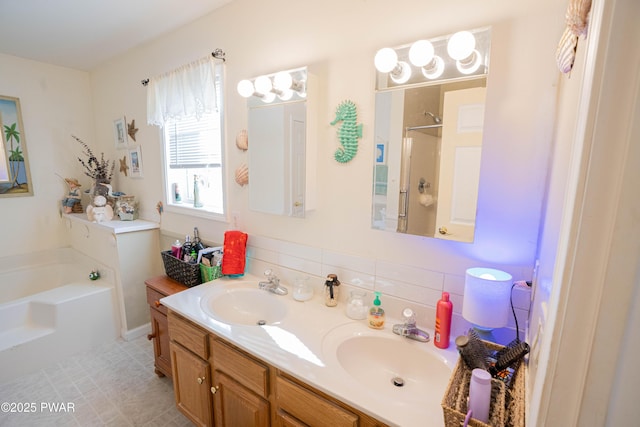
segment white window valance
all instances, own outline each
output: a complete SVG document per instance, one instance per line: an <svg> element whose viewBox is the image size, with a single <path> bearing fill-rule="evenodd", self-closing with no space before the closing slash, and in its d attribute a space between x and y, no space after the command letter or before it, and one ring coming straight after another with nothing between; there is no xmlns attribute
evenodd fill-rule
<svg viewBox="0 0 640 427"><path fill-rule="evenodd" d="M163 126L168 119L174 119L178 120L188 117L194 117L198 119L205 113L213 112L218 110L216 89L216 66L221 67L211 55L197 61L184 65L177 69L149 79L147 87L147 123L151 125Z"/></svg>

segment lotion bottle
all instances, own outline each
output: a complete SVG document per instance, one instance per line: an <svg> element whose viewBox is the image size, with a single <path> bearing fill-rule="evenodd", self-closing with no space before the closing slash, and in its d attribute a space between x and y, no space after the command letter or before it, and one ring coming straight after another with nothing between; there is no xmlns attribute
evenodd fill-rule
<svg viewBox="0 0 640 427"><path fill-rule="evenodd" d="M373 302L373 307L370 308L368 316L368 326L374 329L383 329L385 321L385 314L384 310L381 306L380 296L380 292L375 292L375 298Z"/></svg>
<svg viewBox="0 0 640 427"><path fill-rule="evenodd" d="M474 369L471 376L469 388L469 400L468 409L472 411L471 417L484 423L488 422L490 415L491 393L491 375L485 369Z"/></svg>
<svg viewBox="0 0 640 427"><path fill-rule="evenodd" d="M452 315L452 304L449 300L449 292L442 292L442 298L437 302L436 313L435 330L434 345L439 348L444 349L448 348L450 343L450 335Z"/></svg>

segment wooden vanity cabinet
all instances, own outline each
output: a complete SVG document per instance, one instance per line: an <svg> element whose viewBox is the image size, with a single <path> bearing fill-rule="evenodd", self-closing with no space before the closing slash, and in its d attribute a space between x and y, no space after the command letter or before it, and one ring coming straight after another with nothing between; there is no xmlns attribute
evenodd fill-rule
<svg viewBox="0 0 640 427"><path fill-rule="evenodd" d="M172 377L168 329L167 312L167 308L160 303L160 299L188 288L164 275L145 280L147 301L150 307L151 329L151 333L146 337L150 340L153 340L154 354L154 364L156 374L161 377L165 376Z"/></svg>
<svg viewBox="0 0 640 427"><path fill-rule="evenodd" d="M365 427L386 426L369 416L323 393L270 365L215 335L208 332L170 310L168 315L175 398L178 407L194 424L221 427L234 427L241 426L264 427L270 426L293 427L312 426L345 427L350 426Z"/></svg>
<svg viewBox="0 0 640 427"><path fill-rule="evenodd" d="M214 338L211 342L211 364L214 368L212 393L214 393L214 418L216 427L225 427L248 426L265 427L270 425L269 378L269 367L251 356L220 339Z"/></svg>
<svg viewBox="0 0 640 427"><path fill-rule="evenodd" d="M213 426L211 391L211 371L209 361L209 337L206 331L178 315L170 311L168 316L171 362L173 378L174 397L179 410L197 426Z"/></svg>

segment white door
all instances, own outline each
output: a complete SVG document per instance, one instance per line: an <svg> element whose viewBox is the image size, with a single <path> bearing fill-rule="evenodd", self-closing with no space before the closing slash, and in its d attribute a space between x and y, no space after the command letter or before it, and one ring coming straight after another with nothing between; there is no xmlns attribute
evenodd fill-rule
<svg viewBox="0 0 640 427"><path fill-rule="evenodd" d="M440 161L439 187L435 237L445 239L468 242L472 242L474 237L479 181L485 97L486 88L475 88L446 92L444 96L442 142Z"/></svg>

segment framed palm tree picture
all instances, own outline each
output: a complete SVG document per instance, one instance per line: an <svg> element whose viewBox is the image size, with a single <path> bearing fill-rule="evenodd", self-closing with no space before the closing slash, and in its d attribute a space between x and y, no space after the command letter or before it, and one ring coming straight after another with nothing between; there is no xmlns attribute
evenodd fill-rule
<svg viewBox="0 0 640 427"><path fill-rule="evenodd" d="M0 157L0 197L33 196L33 191L27 154L26 142L23 126L19 99L17 98L0 95L0 140L1 144Z"/></svg>

